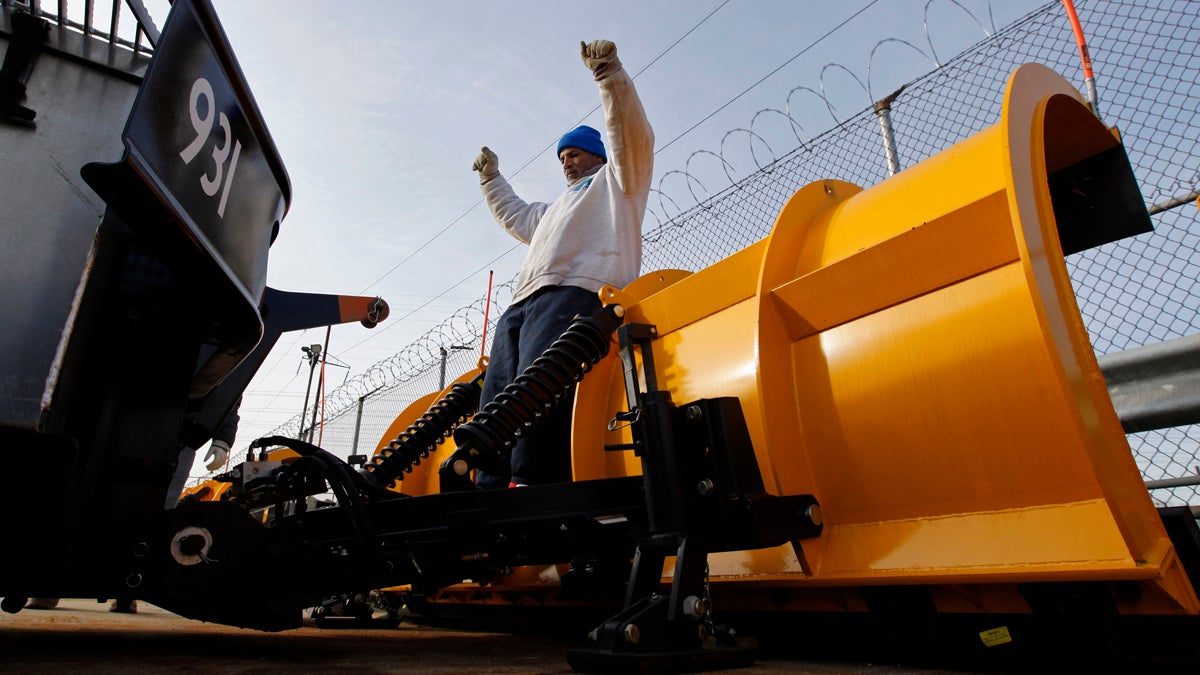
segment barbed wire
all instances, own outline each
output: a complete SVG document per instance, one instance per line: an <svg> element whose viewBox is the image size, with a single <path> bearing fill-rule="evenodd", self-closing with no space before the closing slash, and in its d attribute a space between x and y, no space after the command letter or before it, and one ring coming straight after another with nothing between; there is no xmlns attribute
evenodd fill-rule
<svg viewBox="0 0 1200 675"><path fill-rule="evenodd" d="M326 395L324 404L329 417L335 417L357 406L361 398L391 389L424 375L430 368L440 367L442 357L441 350L452 346L469 346L479 351L483 320L488 312L486 299L482 298L456 310L450 316L395 354L374 364L362 373L349 379ZM510 280L493 288L491 311L495 317L510 303L514 286ZM299 413L277 427L267 435L283 435L298 434L307 424L307 413Z"/></svg>
<svg viewBox="0 0 1200 675"><path fill-rule="evenodd" d="M804 92L816 97L828 113L833 125L830 131L849 120L839 113L832 100L826 75L832 69L846 74L865 95L863 103L868 109L878 102L871 85L871 71L877 54L881 47L894 43L906 46L929 61L936 71L941 68L933 46L934 41L928 20L930 7L936 2L949 3L966 13L980 29L984 36L983 41L994 40L996 32L992 18L991 2L986 3L990 30L974 13L956 0L927 0L923 8L922 29L930 49L928 53L905 39L893 37L884 38L876 42L869 52L862 78L848 66L838 62L830 62L822 65L817 78L818 89L800 85L789 90L782 109L770 107L757 110L750 121L749 127L737 127L725 133L716 151L704 148L692 152L685 161L683 168L667 171L660 176L653 193L662 212L667 212L665 199L678 208L678 193L673 196L668 192L667 182L681 176L683 187L694 205L703 207L703 203L725 187L736 186L745 176L733 174L738 172L728 152L727 143L732 136L744 136L747 143L746 149L753 162L756 171L770 173L778 157L803 146L813 140L793 111L792 98L797 92ZM756 126L764 115L772 115L784 118L797 144L777 151L763 134L758 133ZM691 171L692 162L706 155L716 159L728 182L710 189L699 176ZM652 214L659 227L669 220L656 211ZM762 149L771 156L771 162L759 162L759 153ZM698 185L704 192L703 196L697 195L695 189ZM1058 3L1048 3L1047 8L1054 6Z"/></svg>

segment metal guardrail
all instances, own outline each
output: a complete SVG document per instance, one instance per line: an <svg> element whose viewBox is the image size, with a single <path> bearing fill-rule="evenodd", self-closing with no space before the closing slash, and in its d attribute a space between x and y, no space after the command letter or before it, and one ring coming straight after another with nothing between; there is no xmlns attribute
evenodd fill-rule
<svg viewBox="0 0 1200 675"><path fill-rule="evenodd" d="M1149 215L1152 215L1195 202L1200 198L1200 190L1193 190L1192 192L1157 203L1148 208Z"/></svg>
<svg viewBox="0 0 1200 675"><path fill-rule="evenodd" d="M1132 433L1200 424L1200 334L1197 334L1097 357L1113 404L1126 432ZM1200 485L1200 467L1196 474L1144 481L1148 490L1159 490Z"/></svg>
<svg viewBox="0 0 1200 675"><path fill-rule="evenodd" d="M1105 378L1109 393L1126 433L1133 433L1200 423L1200 333L1101 356L1097 359Z"/></svg>
<svg viewBox="0 0 1200 675"><path fill-rule="evenodd" d="M1154 480L1145 482L1146 487L1151 490L1200 485L1200 475Z"/></svg>

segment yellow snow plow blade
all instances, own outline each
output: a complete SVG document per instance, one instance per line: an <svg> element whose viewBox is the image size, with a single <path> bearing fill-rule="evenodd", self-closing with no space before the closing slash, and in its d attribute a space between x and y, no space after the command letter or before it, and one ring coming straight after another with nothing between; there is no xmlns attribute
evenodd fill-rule
<svg viewBox="0 0 1200 675"><path fill-rule="evenodd" d="M740 398L767 489L782 495L813 493L824 511L823 536L768 551L713 555L710 564L714 579L803 586L993 583L1087 580L1136 580L1151 591L1122 611L1200 612L1196 598L1141 479L1101 375L1072 291L1063 255L1149 229L1149 218L1118 136L1095 117L1069 83L1044 66L1026 65L1011 76L999 123L867 190L839 181L816 182L798 191L783 208L769 238L643 298L608 288L608 298L627 307L626 322L654 325L653 352L657 383L677 404L720 395ZM604 431L626 403L620 360L612 354L580 384L575 407L573 457L576 480L637 473L634 455L603 450L630 441L628 431Z"/></svg>

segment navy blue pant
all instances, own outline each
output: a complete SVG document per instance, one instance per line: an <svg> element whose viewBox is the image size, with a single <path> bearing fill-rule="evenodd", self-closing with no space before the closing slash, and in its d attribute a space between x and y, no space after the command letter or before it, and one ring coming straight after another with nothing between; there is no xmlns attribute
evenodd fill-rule
<svg viewBox="0 0 1200 675"><path fill-rule="evenodd" d="M590 316L601 308L597 293L572 286L553 286L541 289L531 296L508 308L498 321L481 395L481 407L492 400L510 384L566 330L576 315ZM501 457L495 465L484 465L476 472L476 484L484 488L508 487L510 481L529 485L565 482L571 479L570 444L572 398L567 397L535 429L524 434L512 449L510 457Z"/></svg>

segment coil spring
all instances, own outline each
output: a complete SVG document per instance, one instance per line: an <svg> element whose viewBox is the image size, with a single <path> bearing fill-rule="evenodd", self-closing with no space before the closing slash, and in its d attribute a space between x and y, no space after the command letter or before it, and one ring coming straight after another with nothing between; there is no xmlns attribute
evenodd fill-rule
<svg viewBox="0 0 1200 675"><path fill-rule="evenodd" d="M454 438L460 449L469 444L471 448L495 456L514 444L516 439L559 404L572 390L575 383L608 353L610 336L620 322L623 311L616 304L601 309L591 317L576 317L565 332L492 401L485 404L472 420L454 430Z"/></svg>
<svg viewBox="0 0 1200 675"><path fill-rule="evenodd" d="M436 402L419 418L376 454L364 468L365 475L376 485L390 487L403 478L403 474L409 473L454 431L454 427L462 423L478 408L482 378L476 378L469 382L454 384L449 394Z"/></svg>

